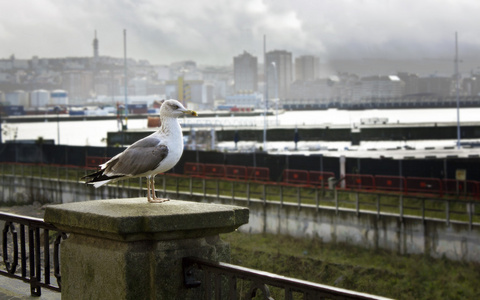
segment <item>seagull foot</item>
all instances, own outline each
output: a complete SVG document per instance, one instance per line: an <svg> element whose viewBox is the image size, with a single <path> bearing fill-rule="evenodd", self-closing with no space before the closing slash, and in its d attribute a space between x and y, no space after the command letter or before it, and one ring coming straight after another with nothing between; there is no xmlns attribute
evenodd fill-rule
<svg viewBox="0 0 480 300"><path fill-rule="evenodd" d="M161 203L171 200L167 198L161 199L162 198L157 198L151 199L149 197L148 202L151 203Z"/></svg>

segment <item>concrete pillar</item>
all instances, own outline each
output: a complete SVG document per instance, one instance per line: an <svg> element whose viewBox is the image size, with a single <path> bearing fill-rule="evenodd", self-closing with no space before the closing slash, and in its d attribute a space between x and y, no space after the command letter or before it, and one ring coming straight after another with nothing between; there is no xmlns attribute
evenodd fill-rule
<svg viewBox="0 0 480 300"><path fill-rule="evenodd" d="M186 289L183 285L182 257L193 256L218 261L229 261L230 255L229 245L220 240L219 234L230 232L248 222L249 209L241 207L182 201L170 201L160 204L148 203L145 198L102 200L72 203L48 206L45 213L45 221L70 234L68 239L61 244L62 299L201 299L201 289Z"/></svg>

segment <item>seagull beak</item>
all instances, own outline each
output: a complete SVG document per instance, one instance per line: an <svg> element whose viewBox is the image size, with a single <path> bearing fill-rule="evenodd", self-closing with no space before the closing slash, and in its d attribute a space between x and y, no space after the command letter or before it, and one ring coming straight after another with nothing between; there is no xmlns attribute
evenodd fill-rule
<svg viewBox="0 0 480 300"><path fill-rule="evenodd" d="M198 116L197 112L192 110L187 110L183 111L184 114L188 114L194 116Z"/></svg>

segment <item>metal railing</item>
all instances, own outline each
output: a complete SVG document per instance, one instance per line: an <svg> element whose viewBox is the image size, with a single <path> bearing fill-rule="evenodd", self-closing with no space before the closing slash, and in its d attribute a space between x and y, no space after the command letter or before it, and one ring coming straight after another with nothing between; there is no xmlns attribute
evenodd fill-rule
<svg viewBox="0 0 480 300"><path fill-rule="evenodd" d="M273 300L271 289L273 286L277 295L287 300L296 299L303 299L307 300L314 299L374 299L378 300L386 298L315 283L282 276L266 272L220 262L215 262L193 257L183 258L183 263L184 283L187 288L203 288L204 295L203 299L228 299L232 300L241 299L253 299L257 296L261 296L262 299ZM246 284L246 288L242 287Z"/></svg>
<svg viewBox="0 0 480 300"><path fill-rule="evenodd" d="M41 219L0 212L0 221L4 222L2 236L2 251L3 263L0 269L0 275L22 280L30 284L31 296L41 296L41 287L60 292L61 288L60 261L60 256L59 249L61 241L67 238L66 234L57 230L53 225L46 223ZM56 279L56 285L52 281L52 274Z"/></svg>
<svg viewBox="0 0 480 300"><path fill-rule="evenodd" d="M475 198L442 195L442 197L421 193L400 193L388 190L343 189L339 188L329 189L323 185L312 185L271 182L210 177L203 177L167 173L156 176L158 192L179 195L201 195L221 199L231 199L232 203L237 200L251 201L276 202L282 205L297 205L298 209L305 207L313 207L318 211L322 209L335 209L337 213L341 211L348 211L358 215L363 213L376 214L378 218L384 215L396 215L401 221L405 218L437 219L446 223L455 222L466 224L472 229L480 224L480 208L479 201ZM34 165L3 163L0 167L1 176L18 176L30 178L42 178L55 181L72 180L81 184L80 178L92 169L55 165ZM144 196L142 178L134 178L103 187L97 190L92 188L94 195L102 196L101 189L108 189L109 196L116 197L123 194L129 197ZM49 189L55 189L57 185L52 185ZM49 190L50 194L55 194L53 190Z"/></svg>
<svg viewBox="0 0 480 300"><path fill-rule="evenodd" d="M480 207L477 200L469 200L444 197L431 197L421 194L417 195L413 194L408 195L386 191L373 191L335 188L330 189L320 186L266 182L233 180L213 178L203 178L188 176L166 174L157 177L163 181L163 193L176 192L178 196L183 193L196 194L213 197L218 199L245 200L249 205L249 201L276 202L282 206L288 204L297 206L299 210L303 207L313 207L318 211L322 209L333 209L337 211L348 211L357 215L364 213L375 214L379 218L383 215L395 215L401 220L406 218L435 219L447 223L454 222L468 224L470 229L480 225Z"/></svg>

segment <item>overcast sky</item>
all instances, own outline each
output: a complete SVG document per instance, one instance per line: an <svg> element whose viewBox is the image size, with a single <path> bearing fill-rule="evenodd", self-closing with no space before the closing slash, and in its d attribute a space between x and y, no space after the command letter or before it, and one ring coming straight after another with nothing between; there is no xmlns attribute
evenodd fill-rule
<svg viewBox="0 0 480 300"><path fill-rule="evenodd" d="M335 59L380 58L393 59L452 58L454 54L454 34L458 30L460 54L464 56L480 56L480 1L476 0L253 0L180 0L173 1L157 0L20 0L16 1L0 0L0 58L7 58L13 54L18 58L26 59L36 55L40 57L84 57L93 55L92 41L96 30L99 41L100 55L123 57L123 29L127 29L127 48L128 56L135 59L146 59L155 64L168 64L175 61L191 59L200 64L224 65L232 63L233 58L245 50L259 57L262 63L263 35L267 35L267 51L276 49L291 51L294 57L306 54L319 55L323 61Z"/></svg>

